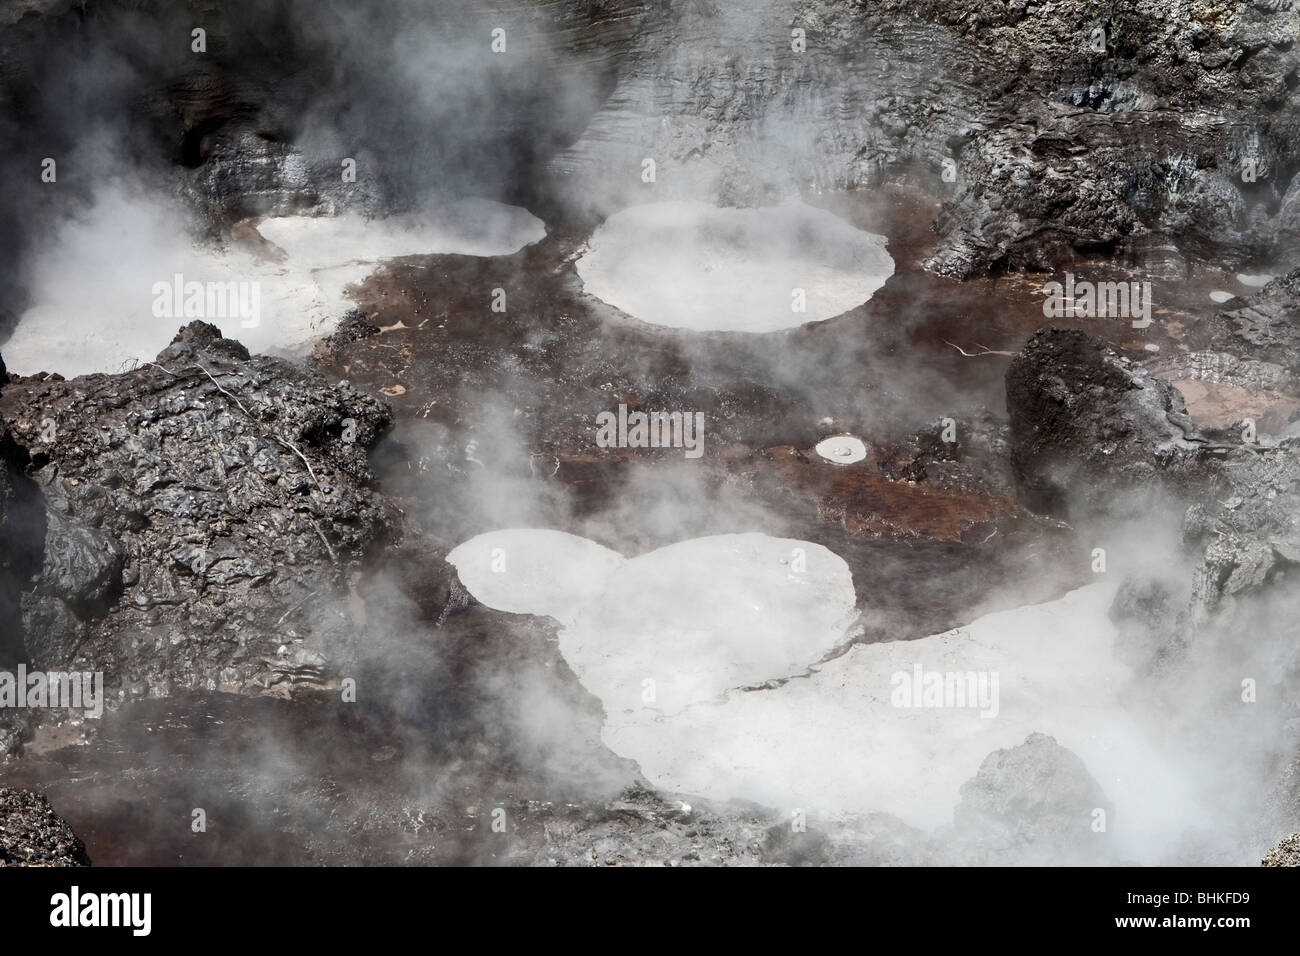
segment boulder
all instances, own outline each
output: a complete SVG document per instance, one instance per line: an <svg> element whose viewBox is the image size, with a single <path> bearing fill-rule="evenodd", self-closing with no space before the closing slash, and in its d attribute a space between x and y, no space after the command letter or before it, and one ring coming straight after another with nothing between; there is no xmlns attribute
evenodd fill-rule
<svg viewBox="0 0 1300 956"><path fill-rule="evenodd" d="M392 424L389 407L345 385L330 386L319 375L285 360L255 356L208 324L192 321L153 362L124 373L70 379L40 375L15 380L3 392L0 414L16 451L14 470L39 500L39 560L23 567L30 583L21 599L22 654L34 667L105 671L109 697L164 694L174 687L252 691L301 682L329 682L347 668L360 634L348 615L348 573L371 551L395 536L396 512L372 491L368 452Z"/></svg>
<svg viewBox="0 0 1300 956"><path fill-rule="evenodd" d="M954 811L955 833L961 841L969 841L997 858L1026 863L1078 863L1105 857L1105 829L1094 829L1099 810L1109 815L1109 805L1104 792L1076 754L1058 744L1054 738L1032 732L1020 746L995 751L983 760L976 775L960 787L960 801Z"/></svg>

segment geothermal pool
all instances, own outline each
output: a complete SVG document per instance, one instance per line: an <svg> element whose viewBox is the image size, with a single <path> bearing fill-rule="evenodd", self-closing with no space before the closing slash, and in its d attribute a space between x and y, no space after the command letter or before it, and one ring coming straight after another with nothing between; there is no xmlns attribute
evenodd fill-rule
<svg viewBox="0 0 1300 956"><path fill-rule="evenodd" d="M773 332L836 316L867 302L895 271L884 237L858 229L832 213L797 202L766 208L722 208L699 202L663 202L632 207L610 216L591 236L586 253L575 263L586 292L647 323L696 331Z"/></svg>
<svg viewBox="0 0 1300 956"><path fill-rule="evenodd" d="M1116 586L1102 583L1080 588L1055 601L987 615L965 626L918 640L849 645L858 619L852 575L839 557L819 545L753 533L692 539L629 560L591 541L556 531L519 529L484 533L455 548L447 558L476 599L495 609L554 616L560 623L559 648L579 679L605 707L603 740L616 754L636 761L651 784L665 791L843 816L883 810L926 830L951 824L960 788L993 750L1017 746L1038 731L1079 755L1116 810L1111 826L1135 859L1156 857L1201 812L1193 780L1150 731L1152 717L1124 699L1133 671L1114 654L1115 632L1108 615ZM904 693L932 673L985 675L984 696L961 706L934 706ZM1079 819L1080 833L1086 835L1091 819Z"/></svg>
<svg viewBox="0 0 1300 956"><path fill-rule="evenodd" d="M184 227L173 210L159 200L104 196L84 217L64 224L35 267L32 285L35 304L24 313L3 349L9 370L23 374L54 370L66 376L116 371L153 359L181 326L196 318L213 323L255 353L291 350L331 331L351 306L347 289L370 275L384 260L409 255L448 253L481 256L507 255L544 237L543 223L522 208L479 199L459 200L425 214L386 218L293 216L263 220L256 229L273 248L258 252L236 246L215 250L185 242ZM206 294L194 310L187 305L189 284L221 284L242 283L244 311L231 307L210 315ZM181 287L175 294L162 288Z"/></svg>
<svg viewBox="0 0 1300 956"><path fill-rule="evenodd" d="M610 714L634 710L673 715L695 704L719 699L728 689L801 671L842 643L855 614L852 576L844 561L820 545L757 534L722 535L679 542L630 560L583 538L546 530L518 530L480 534L447 555L472 595L491 608L519 613L546 613L564 623L560 649L582 682L603 701Z"/></svg>

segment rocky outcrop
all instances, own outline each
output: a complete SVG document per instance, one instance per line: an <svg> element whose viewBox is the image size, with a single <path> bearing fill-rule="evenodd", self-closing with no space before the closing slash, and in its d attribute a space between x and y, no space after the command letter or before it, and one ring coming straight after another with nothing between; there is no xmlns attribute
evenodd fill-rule
<svg viewBox="0 0 1300 956"><path fill-rule="evenodd" d="M906 183L945 200L927 268L954 278L1018 268L1059 268L1080 253L1112 254L1140 272L1178 278L1194 257L1231 265L1300 240L1300 113L1295 110L1300 14L1289 2L1227 3L1189 0L1171 17L1165 0L958 3L954 0L669 0L517 0L499 5L432 3L410 17L378 4L330 4L331 28L317 31L308 0L165 4L158 0L25 0L0 16L0 137L39 143L61 163L59 184L40 182L28 151L1 156L0 233L21 238L0 264L0 292L17 283L30 226L86 202L96 180L76 173L129 155L139 179L182 195L213 233L246 216L381 210L482 187L563 219L595 220L628 203L689 196L730 204L771 203L809 192ZM366 609L348 583L354 566L395 532L396 520L371 490L366 454L389 425L389 411L363 394L242 348L195 324L153 363L116 376L33 376L0 386L0 662L105 671L114 698L324 684L352 672ZM1179 510L1191 575L1138 576L1122 590L1115 612L1166 651L1213 623L1248 635L1251 614L1290 620L1284 583L1300 560L1298 446L1283 435L1252 442L1233 427L1194 424L1179 393L1149 367L1072 331L1038 334L1008 371L1012 461L1024 502L1072 521L1142 515L1153 496ZM622 328L610 341L595 313L564 308L532 289L559 313L543 335L502 322L440 341L409 417L450 429L470 406L455 382L467 378L488 390L536 371L541 395L582 424L646 355L667 356L669 389L639 389L642 400L686 397L706 368ZM734 475L835 526L862 565L886 565L853 522L882 508L951 510L933 541L957 540L999 511L955 496L916 504L910 486L928 477L965 481L960 455L1002 448L1000 435L967 432L951 451L925 434L884 478L815 489L814 470L790 436L752 443L736 422L808 415L797 389L730 381L706 397L736 448ZM836 862L839 844L762 819L743 823L636 794L595 811L542 808L537 862ZM964 791L957 826L997 854L1073 838L1080 814L1102 798L1076 757L1041 736L991 757ZM1214 317L1206 349L1168 360L1183 373L1248 389L1291 390L1300 371L1296 273ZM602 487L579 426L512 465L530 478L552 458L558 482ZM862 858L887 862L935 852L884 823ZM472 472L490 452L435 438L439 478ZM375 334L361 318L341 329L334 350ZM580 344L569 379L550 375L549 362ZM373 366L389 374L390 339L373 342ZM527 342L525 362L505 351L503 327ZM0 331L24 303L0 294ZM907 552L929 574L938 544ZM466 688L449 677L420 706ZM987 590L988 567L961 556L953 552ZM86 63L102 81L91 97L82 87ZM206 50L185 42L194 26L206 30ZM499 26L509 47L499 56L488 45ZM21 733L0 727L0 754ZM357 160L356 183L340 173L344 159ZM846 396L860 369L845 361ZM315 821L298 818L304 843Z"/></svg>
<svg viewBox="0 0 1300 956"><path fill-rule="evenodd" d="M1210 324L1212 342L1215 348L1280 366L1292 376L1300 375L1300 268L1289 274L1272 280L1262 290L1234 308L1216 313Z"/></svg>
<svg viewBox="0 0 1300 956"><path fill-rule="evenodd" d="M498 191L560 218L597 219L631 203L690 196L733 204L768 204L810 191L871 188L890 182L920 184L945 201L930 269L963 277L1002 269L1062 267L1077 253L1113 253L1151 275L1182 277L1192 253L1237 263L1300 240L1300 113L1295 108L1300 10L1288 4L1190 2L1170 17L1164 0L961 3L956 0L752 0L748 3L557 0L486 5L436 4L408 18L376 3L333 9L331 30L310 29L317 8L306 2L187 4L101 0L89 4L28 3L0 24L0 105L53 155L79 162L79 130L118 129L134 164L169 181L212 221L306 210L369 212L441 193ZM20 188L0 202L0 221L18 235L82 188L45 189L22 154L0 170ZM128 55L91 98L64 89L69 64L105 58L111 37ZM197 25L206 30L206 49L196 53L185 40ZM505 51L491 50L493 29L504 29ZM19 257L0 276L15 280ZM355 159L355 182L340 166Z"/></svg>
<svg viewBox="0 0 1300 956"><path fill-rule="evenodd" d="M1161 0L1130 0L1106 6L1087 1L970 4L945 0L832 3L825 0L770 0L736 6L682 1L655 8L619 71L617 84L578 141L549 160L550 185L597 215L633 202L694 193L740 205L774 201L804 190L859 188L903 180L924 183L948 201L935 225L942 242L927 264L944 275L967 276L1001 268L1058 267L1079 251L1112 251L1131 258L1153 275L1183 275L1185 252L1212 246L1233 261L1267 250L1295 215L1275 215L1297 165L1295 110L1297 12L1286 7L1199 2L1172 18ZM655 184L642 182L643 162L656 162Z"/></svg>
<svg viewBox="0 0 1300 956"><path fill-rule="evenodd" d="M954 831L959 841L967 841L994 860L1007 857L1021 863L1048 864L1098 862L1106 858L1105 835L1110 804L1101 788L1077 756L1047 735L1032 733L1021 746L993 751L981 764L976 776L961 786L961 799L954 811Z"/></svg>
<svg viewBox="0 0 1300 956"><path fill-rule="evenodd" d="M119 375L92 375L70 380L42 375L16 379L0 397L0 417L30 461L24 470L41 497L43 524L38 561L21 594L23 657L33 668L103 671L110 698L166 694L174 687L256 691L284 683L330 681L350 659L359 633L347 613L347 573L361 558L391 536L397 524L392 509L370 491L369 450L392 424L389 408L345 385L330 387L319 376L283 360L253 356L208 324L193 322L153 362Z"/></svg>
<svg viewBox="0 0 1300 956"><path fill-rule="evenodd" d="M1013 360L1006 374L1007 400L1012 435L1011 462L1028 505L1067 516L1122 512L1126 495L1145 497L1156 482L1180 486L1205 474L1207 443L1187 414L1184 403L1176 388L1083 332L1060 329L1039 331Z"/></svg>
<svg viewBox="0 0 1300 956"><path fill-rule="evenodd" d="M0 668L11 666L24 657L22 628L16 623L20 620L20 594L25 584L42 564L45 512L34 484L25 474L30 461L27 450L16 441L4 422L0 420L0 621L7 622L0 630ZM0 389L7 383L8 376L0 356ZM0 755L6 752L4 729L0 727Z"/></svg>
<svg viewBox="0 0 1300 956"><path fill-rule="evenodd" d="M41 144L42 153L0 158L0 172L13 187L0 201L0 222L8 235L27 236L30 224L78 207L104 179L71 175L80 164L116 165L117 173L184 196L199 213L197 227L210 230L243 217L346 210L366 214L446 194L459 195L511 191L530 178L537 159L578 136L610 84L609 76L644 11L640 0L515 0L502 4L436 2L400 11L381 3L337 3L324 9L312 0L229 0L173 3L168 0L31 0L0 13L0 132ZM43 157L58 161L57 189L40 179ZM17 281L21 256L0 264L0 281ZM96 73L93 94L78 79L89 63ZM504 30L505 51L493 52L494 29Z"/></svg>
<svg viewBox="0 0 1300 956"><path fill-rule="evenodd" d="M91 864L84 844L67 823L56 814L45 796L11 788L0 788L0 866L84 867Z"/></svg>
<svg viewBox="0 0 1300 956"><path fill-rule="evenodd" d="M1277 762L1248 771L1263 776L1269 797L1260 811L1263 830L1294 830L1297 793L1293 768L1295 714L1292 689L1300 676L1300 657L1290 636L1300 611L1300 596L1293 584L1300 553L1300 439L1257 434L1240 425L1196 432L1184 414L1180 396L1172 386L1079 332L1039 332L1012 363L1007 375L1014 467L1029 496L1041 506L1065 509L1132 556L1110 613L1120 634L1116 650L1141 673L1162 675L1163 685L1204 697L1202 715L1226 733L1260 734L1260 720L1247 721L1245 714L1264 711L1269 725L1279 728ZM1292 283L1282 279L1211 324L1218 343L1234 352L1208 351L1158 363L1235 379L1242 387L1282 383L1297 370L1287 353L1288 316L1295 308ZM1264 335L1268 323L1239 321L1243 312L1282 318ZM1181 534L1160 542L1171 523Z"/></svg>
<svg viewBox="0 0 1300 956"><path fill-rule="evenodd" d="M1258 604L1300 559L1300 532L1291 518L1300 507L1300 439L1251 436L1238 428L1200 431L1188 418L1179 392L1167 382L1079 331L1039 331L1015 359L1007 372L1013 467L1030 504L1076 518L1138 521L1161 510L1181 517L1183 552L1193 568L1189 582L1162 567L1127 579L1117 599L1116 614L1131 626L1130 638L1156 656L1187 643L1203 626L1241 627L1236 611L1259 613ZM1265 289L1247 308L1284 310L1277 282ZM1230 368L1241 365L1230 353L1204 353L1198 362Z"/></svg>
<svg viewBox="0 0 1300 956"><path fill-rule="evenodd" d="M1220 620L1237 619L1240 627L1249 613L1270 613L1280 621L1290 615L1277 601L1289 600L1295 589L1287 582L1300 558L1300 531L1293 518L1300 506L1300 443L1294 423L1271 436L1255 429L1254 423L1238 422L1215 436L1228 447L1213 475L1214 479L1191 504L1184 519L1184 540L1200 557L1193 581L1190 618L1198 626L1214 616ZM1244 385L1257 392L1271 388L1291 388L1300 372L1300 271L1276 279L1235 308L1218 313L1209 324L1210 337L1222 365Z"/></svg>

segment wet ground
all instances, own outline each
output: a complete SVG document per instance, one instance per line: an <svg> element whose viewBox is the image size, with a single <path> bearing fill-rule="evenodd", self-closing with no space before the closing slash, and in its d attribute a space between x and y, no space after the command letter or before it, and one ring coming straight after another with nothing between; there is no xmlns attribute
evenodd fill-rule
<svg viewBox="0 0 1300 956"><path fill-rule="evenodd" d="M1045 599L1083 582L1087 568L1064 528L1019 509L1002 453L1000 427L1005 421L1003 377L1011 356L1035 330L1047 324L1078 326L1142 357L1196 348L1196 318L1208 313L1208 292L1235 280L1208 270L1177 283L1156 281L1155 323L1141 332L1122 319L1045 320L1041 276L1012 276L959 283L934 277L920 265L934 248L930 223L940 207L917 191L895 188L876 194L824 194L808 198L862 229L886 235L898 270L869 302L833 319L770 335L685 332L648 325L584 293L572 263L584 251L585 234L557 231L511 258L415 257L392 263L356 291L358 305L380 333L317 351L321 370L386 395L400 422L380 460L381 483L421 527L448 547L480 532L508 526L550 527L581 533L630 556L689 536L751 530L820 542L848 560L863 599L899 611L904 625L880 638L921 637L998 607L998 588L1013 584L1015 601ZM705 454L688 462L679 450L597 448L596 416L623 403L631 410L704 412ZM860 436L870 448L867 460L851 465L830 464L814 452L818 441L837 432ZM1117 270L1080 262L1074 271L1097 281L1122 277ZM513 493L486 499L475 492L487 472ZM494 290L505 290L506 312L491 311ZM943 582L919 597L919 579Z"/></svg>
<svg viewBox="0 0 1300 956"><path fill-rule="evenodd" d="M1233 277L1209 269L1157 287L1155 325L1141 332L1116 319L1045 320L1040 275L951 282L922 271L937 203L899 187L871 196L822 194L807 199L888 240L897 271L867 304L829 320L770 335L686 332L648 325L584 294L574 267L587 235L555 226L544 240L508 257L416 256L392 261L354 291L371 333L357 327L319 346L313 359L324 373L384 396L396 410L398 426L374 458L381 487L407 516L407 544L356 584L374 633L371 675L384 692L365 706L341 704L336 691L297 689L292 700L213 696L138 702L111 714L83 742L77 729L45 729L32 754L0 773L0 783L44 790L99 863L609 862L643 846L658 854L654 834L677 826L699 862L762 861L766 811L706 826L636 787L636 771L599 744L600 705L580 688L556 651L552 624L495 613L471 603L451 579L443 555L473 534L505 527L546 527L578 533L631 556L689 537L753 530L822 544L849 563L860 606L871 610L862 641L911 639L944 631L988 612L1056 597L1090 580L1090 548L1071 529L1020 508L1005 461L1003 377L1010 357L1037 328L1050 324L1080 327L1138 355L1198 348L1197 317L1210 314L1209 291L1229 287ZM621 404L632 409L705 413L704 455L688 460L679 449L599 448L595 416ZM813 449L819 440L843 432L863 438L868 457L850 466L826 462ZM557 705L545 735L529 737L520 686ZM1098 281L1120 274L1082 261L1074 271ZM507 833L492 831L492 809L506 809ZM194 809L206 810L207 832L192 830Z"/></svg>

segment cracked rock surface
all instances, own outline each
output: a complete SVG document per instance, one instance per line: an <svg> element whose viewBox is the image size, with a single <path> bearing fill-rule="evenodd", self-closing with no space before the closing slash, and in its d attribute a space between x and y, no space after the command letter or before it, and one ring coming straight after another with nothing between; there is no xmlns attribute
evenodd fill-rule
<svg viewBox="0 0 1300 956"><path fill-rule="evenodd" d="M25 472L43 506L38 520L42 542L26 541L43 556L23 588L18 641L9 630L11 651L34 667L104 672L109 697L158 696L180 687L258 691L286 681L326 682L337 677L354 650L357 631L347 613L346 571L396 530L393 510L371 491L367 453L391 424L387 406L345 385L328 386L314 374L277 358L255 357L202 322L184 327L156 362L118 375L91 375L69 380L39 374L10 382L0 400L8 440L31 459Z"/></svg>
<svg viewBox="0 0 1300 956"><path fill-rule="evenodd" d="M83 843L72 831L66 822L58 816L45 796L5 787L0 789L0 866L55 866L66 867L89 866L90 861Z"/></svg>

